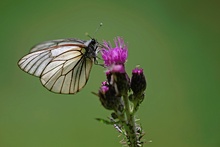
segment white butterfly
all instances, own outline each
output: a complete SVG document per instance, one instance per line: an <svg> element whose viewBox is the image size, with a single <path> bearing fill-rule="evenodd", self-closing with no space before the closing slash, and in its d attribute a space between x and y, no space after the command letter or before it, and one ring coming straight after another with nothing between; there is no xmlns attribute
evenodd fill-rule
<svg viewBox="0 0 220 147"><path fill-rule="evenodd" d="M93 39L86 41L75 39L61 39L57 40L54 40L41 43L35 46L31 49L30 53L26 55L18 61L18 66L24 71L32 75L39 77L43 86L49 90L56 93L69 94L74 94L81 90L86 84L89 78L89 75L94 62L97 62L96 58L99 50L99 45L97 41Z"/></svg>

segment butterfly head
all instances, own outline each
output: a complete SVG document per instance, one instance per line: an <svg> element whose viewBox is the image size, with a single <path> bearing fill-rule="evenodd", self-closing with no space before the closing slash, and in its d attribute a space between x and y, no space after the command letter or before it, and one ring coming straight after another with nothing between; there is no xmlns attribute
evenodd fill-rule
<svg viewBox="0 0 220 147"><path fill-rule="evenodd" d="M93 38L85 42L86 50L86 54L85 55L90 58L96 58L97 56L97 55L99 44L100 43L96 42L98 41Z"/></svg>

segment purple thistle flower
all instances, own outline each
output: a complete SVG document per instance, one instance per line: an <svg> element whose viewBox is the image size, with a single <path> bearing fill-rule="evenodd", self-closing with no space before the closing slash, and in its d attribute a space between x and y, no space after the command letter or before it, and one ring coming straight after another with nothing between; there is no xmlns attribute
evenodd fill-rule
<svg viewBox="0 0 220 147"><path fill-rule="evenodd" d="M112 48L111 43L109 42L104 41L104 46L101 51L102 57L104 61L105 66L109 67L113 66L111 65L124 64L126 62L128 55L128 50L126 45L125 44L123 39L119 37L117 37L118 38L115 38L114 42L115 44L115 48Z"/></svg>

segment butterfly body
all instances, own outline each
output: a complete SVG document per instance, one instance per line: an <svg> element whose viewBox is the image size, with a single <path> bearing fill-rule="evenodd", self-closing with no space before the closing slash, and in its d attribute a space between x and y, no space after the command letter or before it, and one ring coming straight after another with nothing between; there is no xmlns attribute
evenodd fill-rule
<svg viewBox="0 0 220 147"><path fill-rule="evenodd" d="M98 44L96 40L92 39L87 41L76 39L59 39L57 40L47 41L34 46L29 53L19 60L18 64L21 69L26 72L32 75L39 77L43 86L49 90L56 93L69 94L74 94L81 90L86 84L89 78L90 72L97 55L98 51Z"/></svg>

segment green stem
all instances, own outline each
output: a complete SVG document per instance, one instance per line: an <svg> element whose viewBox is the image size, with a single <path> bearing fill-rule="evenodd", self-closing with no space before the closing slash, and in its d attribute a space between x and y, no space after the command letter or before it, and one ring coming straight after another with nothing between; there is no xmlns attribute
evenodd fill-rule
<svg viewBox="0 0 220 147"><path fill-rule="evenodd" d="M123 98L125 106L125 107L126 123L124 127L126 131L127 135L127 137L130 143L129 146L132 147L139 147L138 143L139 141L136 134L137 134L136 129L136 125L134 115L135 114L131 112L131 107L129 103L129 100L127 95L124 95Z"/></svg>

